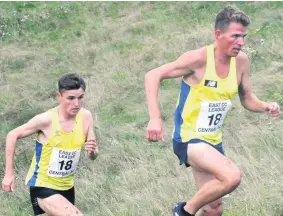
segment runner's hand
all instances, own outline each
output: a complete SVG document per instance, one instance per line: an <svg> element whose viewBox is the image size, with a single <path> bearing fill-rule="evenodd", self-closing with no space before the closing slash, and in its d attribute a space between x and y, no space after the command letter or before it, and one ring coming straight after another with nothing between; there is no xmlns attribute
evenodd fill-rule
<svg viewBox="0 0 283 216"><path fill-rule="evenodd" d="M5 175L2 182L2 190L6 192L11 192L11 191L13 192L15 188L15 181L14 174L9 174L11 175L6 174Z"/></svg>
<svg viewBox="0 0 283 216"><path fill-rule="evenodd" d="M94 139L88 139L85 143L85 150L86 150L88 154L92 152L93 152L93 153L97 151L97 147L96 140Z"/></svg>
<svg viewBox="0 0 283 216"><path fill-rule="evenodd" d="M97 158L98 154L98 148L96 142L96 140L94 139L88 139L85 143L85 148L87 152L88 157L92 160L95 160Z"/></svg>
<svg viewBox="0 0 283 216"><path fill-rule="evenodd" d="M267 103L266 109L265 109L267 113L271 115L273 118L274 119L278 119L280 116L280 106L275 102L271 102Z"/></svg>
<svg viewBox="0 0 283 216"><path fill-rule="evenodd" d="M161 119L151 119L148 124L147 129L147 139L154 142L160 140L164 141L164 132L162 123Z"/></svg>

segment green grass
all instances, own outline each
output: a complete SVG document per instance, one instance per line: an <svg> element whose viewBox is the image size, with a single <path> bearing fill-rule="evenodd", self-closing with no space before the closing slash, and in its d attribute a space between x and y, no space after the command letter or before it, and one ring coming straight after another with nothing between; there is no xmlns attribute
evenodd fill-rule
<svg viewBox="0 0 283 216"><path fill-rule="evenodd" d="M251 60L251 77L254 91L260 99L270 101L275 100L282 106L282 61L283 51L282 2L43 2L0 2L0 9L0 68L0 108L1 178L4 173L4 151L5 137L8 131L28 121L31 117L57 105L55 94L59 77L66 72L79 72L86 79L87 87L85 106L95 114L95 123L100 155L95 162L87 160L83 153L76 177L76 203L79 209L87 215L116 216L162 216L171 215L171 209L176 202L189 199L196 190L191 171L179 166L178 161L172 150L171 135L173 124L173 113L179 91L180 79L163 81L160 86L159 99L166 134L164 143L148 143L145 135L148 118L144 89L144 76L147 71L174 60L187 50L198 48L212 42L214 38L213 30L215 15L225 6L229 4L236 5L247 13L252 21L248 31L245 50ZM281 143L282 137L282 120L274 122L268 116L244 111L236 97L233 102L235 106L225 122L224 139L226 154L242 169L243 177L241 185L225 202L225 216L280 216L282 212L282 189L283 151ZM15 160L17 190L13 193L1 193L0 215L14 216L32 215L28 191L24 185L24 181L34 149L33 137L18 142Z"/></svg>

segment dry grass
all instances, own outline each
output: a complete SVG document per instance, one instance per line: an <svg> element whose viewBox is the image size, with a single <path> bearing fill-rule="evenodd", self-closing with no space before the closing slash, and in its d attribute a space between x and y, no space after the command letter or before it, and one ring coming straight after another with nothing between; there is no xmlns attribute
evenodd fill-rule
<svg viewBox="0 0 283 216"><path fill-rule="evenodd" d="M189 199L194 193L196 189L190 170L178 165L178 161L173 153L170 140L173 123L173 113L179 89L179 79L162 82L160 93L160 105L163 115L166 132L166 141L162 143L147 143L145 136L145 130L148 120L148 115L144 93L144 76L147 71L175 59L185 51L211 43L213 39L213 20L217 12L227 4L226 2L130 2L48 3L35 3L35 8L18 3L1 3L2 21L9 20L11 28L5 29L12 34L1 41L0 58L1 69L0 76L0 145L4 148L5 135L10 129L23 123L34 115L52 107L57 103L54 96L57 80L64 72L77 71L85 77L87 82L87 93L85 106L94 112L100 155L94 163L83 156L76 176L77 194L77 206L87 215L140 216L138 215L163 216L171 215L171 208L177 201ZM281 142L282 138L282 120L275 122L266 116L247 112L241 107L236 97L233 110L229 115L224 133L225 152L243 171L242 185L225 200L226 216L282 216L282 190L283 150ZM276 100L282 104L282 36L282 3L278 2L238 2L237 5L251 16L252 20L246 47L251 60L251 76L254 90L259 97L266 100ZM33 148L32 137L19 142L16 156L17 190L10 194L1 193L0 215L23 216L32 214L28 193L24 185L24 179L31 159ZM22 18L29 13L28 18L21 22L20 31L16 28L15 16L8 13L18 9L17 16ZM1 163L1 177L5 164ZM3 151L1 157L4 162Z"/></svg>

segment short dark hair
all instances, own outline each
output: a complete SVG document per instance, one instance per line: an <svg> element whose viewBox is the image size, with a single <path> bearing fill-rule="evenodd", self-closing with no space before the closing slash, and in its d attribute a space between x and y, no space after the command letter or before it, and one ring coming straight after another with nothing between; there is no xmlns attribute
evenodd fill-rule
<svg viewBox="0 0 283 216"><path fill-rule="evenodd" d="M242 11L236 7L228 6L227 6L218 13L216 17L215 26L215 30L219 29L220 30L223 32L226 31L230 23L234 22L242 24L245 28L246 27L250 24L250 20L248 16Z"/></svg>
<svg viewBox="0 0 283 216"><path fill-rule="evenodd" d="M76 73L67 73L62 76L58 82L58 89L60 93L62 93L67 90L73 90L81 88L85 91L86 87L86 86L85 82L81 76Z"/></svg>

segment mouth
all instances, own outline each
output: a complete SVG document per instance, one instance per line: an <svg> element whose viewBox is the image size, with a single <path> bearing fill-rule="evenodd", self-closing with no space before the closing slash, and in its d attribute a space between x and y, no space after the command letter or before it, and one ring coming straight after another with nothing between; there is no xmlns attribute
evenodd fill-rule
<svg viewBox="0 0 283 216"><path fill-rule="evenodd" d="M241 50L241 48L234 48L232 49L238 52L242 51Z"/></svg>
<svg viewBox="0 0 283 216"><path fill-rule="evenodd" d="M79 108L76 108L72 109L72 111L76 112L80 109Z"/></svg>

